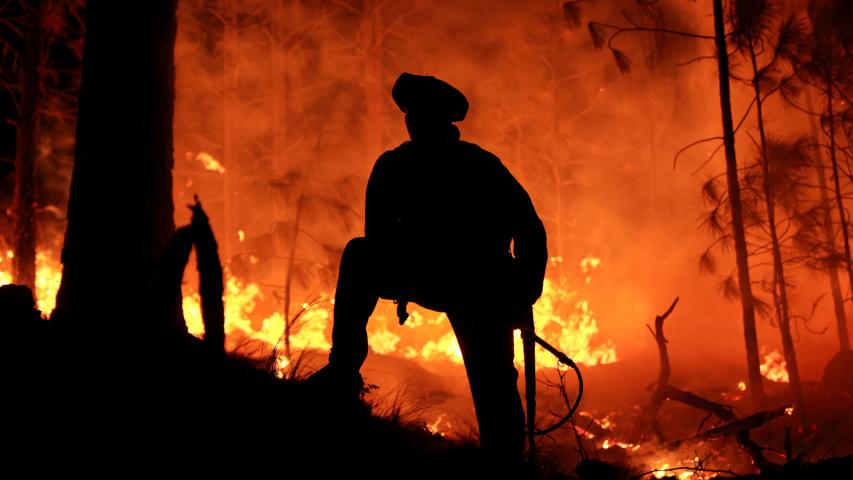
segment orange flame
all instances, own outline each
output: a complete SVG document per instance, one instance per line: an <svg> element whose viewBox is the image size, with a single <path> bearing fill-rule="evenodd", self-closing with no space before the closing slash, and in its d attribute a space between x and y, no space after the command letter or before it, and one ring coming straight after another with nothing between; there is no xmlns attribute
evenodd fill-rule
<svg viewBox="0 0 853 480"><path fill-rule="evenodd" d="M6 256L0 256L0 286L12 283L13 279L11 272L6 270L7 266L10 270L12 265L8 265L12 262L6 261L6 257L10 259L14 257L14 253L10 250L6 252Z"/></svg>
<svg viewBox="0 0 853 480"><path fill-rule="evenodd" d="M203 165L206 170L219 173L223 175L226 171L223 165L215 158L210 154L205 152L201 152L196 155L196 160L200 161Z"/></svg>
<svg viewBox="0 0 853 480"><path fill-rule="evenodd" d="M616 362L617 358L615 349L611 341L593 342L599 328L588 301L578 298L578 293L564 290L546 278L542 296L533 308L537 330L547 341L573 357L576 362L589 366ZM460 349L445 314L427 315L414 310L405 328L429 327L436 332L419 346L403 340L405 330L392 331L389 326L397 324L378 313L371 321L368 333L370 347L376 354L397 355L420 361L446 360L459 365L463 363ZM224 291L225 313L225 330L231 348L236 347L236 342L247 338L264 342L273 350L280 346L286 323L282 312L275 312L261 319L256 311L258 303L265 298L259 285L252 282L245 282L229 275L226 269L226 282ZM303 304L298 326L292 330L290 341L293 351L310 349L327 352L330 348L329 330L331 315L328 306ZM55 297L61 281L61 267L50 253L41 250L37 255L37 270L36 291L39 309L48 317L55 306ZM198 292L185 292L182 303L187 328L191 334L202 337L204 332ZM0 285L12 282L10 259L15 255L10 251L0 258ZM560 366L550 355L537 355L537 368L552 368ZM581 267L586 275L600 264L600 260L589 257L581 262ZM291 362L281 352L275 362L281 375ZM521 364L523 358L519 332L516 331L515 359Z"/></svg>
<svg viewBox="0 0 853 480"><path fill-rule="evenodd" d="M769 353L763 355L763 360L760 366L760 373L767 379L774 382L785 383L789 382L789 377L786 362L782 354L777 351L779 350L774 350Z"/></svg>
<svg viewBox="0 0 853 480"><path fill-rule="evenodd" d="M55 307L55 301L61 280L61 268L59 264L51 255L44 251L39 251L36 255L36 276L35 295L37 299L37 308L41 311L43 316L49 317ZM13 276L11 272L11 261L14 257L14 252L10 249L4 256L0 256L0 285L4 285L13 283Z"/></svg>

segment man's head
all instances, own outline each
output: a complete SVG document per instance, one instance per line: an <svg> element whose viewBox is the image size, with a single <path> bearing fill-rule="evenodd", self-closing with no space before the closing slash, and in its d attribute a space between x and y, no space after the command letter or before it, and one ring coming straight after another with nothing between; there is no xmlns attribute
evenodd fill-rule
<svg viewBox="0 0 853 480"><path fill-rule="evenodd" d="M413 141L441 139L450 133L456 131L451 123L464 120L468 110L468 102L464 95L458 90L445 82L430 76L421 76L403 72L397 79L392 89L392 96L397 105L406 115L406 126Z"/></svg>

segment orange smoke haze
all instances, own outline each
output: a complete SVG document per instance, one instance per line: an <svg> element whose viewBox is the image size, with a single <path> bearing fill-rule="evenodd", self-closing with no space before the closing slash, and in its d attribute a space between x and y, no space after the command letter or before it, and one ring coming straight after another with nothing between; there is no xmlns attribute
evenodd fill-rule
<svg viewBox="0 0 853 480"><path fill-rule="evenodd" d="M633 72L621 76L608 53L595 51L584 29L569 30L557 2L402 1L390 2L277 2L261 0L212 4L199 0L183 0L179 12L175 133L177 205L188 202L198 192L212 217L222 252L236 281L256 285L262 296L250 321L255 332L284 324L282 299L291 255L291 315L318 292L332 293L338 253L348 238L361 234L365 180L377 155L407 139L402 116L390 98L390 85L402 71L436 75L463 90L472 108L461 126L462 137L496 153L527 188L547 226L550 252L549 281L573 297L559 317L574 315L582 302L595 316L597 332L589 341L589 349L609 344L620 358L644 358L654 350L644 326L677 295L683 299L667 329L676 370L722 363L740 374L744 353L738 304L725 302L719 292L720 278L699 274L698 257L713 239L698 227L704 210L699 189L708 176L723 171L721 155L694 174L715 146L712 142L690 151L672 169L675 151L694 140L720 134L714 65L710 63L676 64L713 51L710 44L650 36L625 36L619 46L632 58ZM390 309L380 309L371 326L373 351L414 356L404 345L429 341L434 352L450 349L449 329L398 327ZM662 2L661 14L668 25L708 33L710 2ZM832 330L818 336L799 326L804 376L814 379L832 352ZM798 271L794 310L808 311L814 298L826 289L824 276ZM806 125L796 114L769 101L769 128L782 136ZM592 3L584 9L585 19L611 20L633 1ZM777 349L779 334L766 318L759 325L760 344ZM813 330L831 324L831 310L826 300L815 312ZM751 92L735 86L735 117L744 112ZM753 157L746 136L738 142L741 163ZM724 258L720 270L734 268L733 258ZM179 211L178 224L188 220L188 212Z"/></svg>

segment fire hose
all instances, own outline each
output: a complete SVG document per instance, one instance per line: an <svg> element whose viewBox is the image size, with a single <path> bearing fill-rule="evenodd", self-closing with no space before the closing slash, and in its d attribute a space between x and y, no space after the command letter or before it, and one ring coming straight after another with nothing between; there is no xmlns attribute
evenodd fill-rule
<svg viewBox="0 0 853 480"><path fill-rule="evenodd" d="M535 447L532 442L534 437L548 434L558 429L570 421L579 406L582 399L584 386L582 375L576 363L569 357L536 334L532 327L525 325L518 326L521 330L524 352L526 393L528 407L528 427L527 434L533 450ZM568 413L558 421L546 428L538 431L535 427L535 357L534 344L538 344L547 351L556 357L559 362L570 368L575 372L578 382L578 392L575 400L569 409Z"/></svg>
<svg viewBox="0 0 853 480"><path fill-rule="evenodd" d="M531 306L526 313L526 322L518 325L522 335L523 351L524 357L527 412L527 428L525 433L528 439L530 459L535 459L536 448L535 443L535 437L546 435L560 428L571 420L578 408L583 396L583 377L576 363L567 355L537 335L533 327L533 312ZM544 429L536 429L535 423L536 415L536 383L535 344L539 344L544 349L556 357L559 362L573 370L576 375L578 383L578 392L575 400L566 415L556 422ZM396 301L398 318L401 325L405 322L408 317L406 300Z"/></svg>

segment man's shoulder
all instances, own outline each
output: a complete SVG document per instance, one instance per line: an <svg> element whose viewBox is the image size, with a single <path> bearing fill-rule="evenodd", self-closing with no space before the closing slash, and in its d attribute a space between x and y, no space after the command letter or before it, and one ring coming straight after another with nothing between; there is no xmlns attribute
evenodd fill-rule
<svg viewBox="0 0 853 480"><path fill-rule="evenodd" d="M380 155L379 160L385 159L389 159L400 158L412 152L413 150L413 146L411 141L405 141L396 147L392 149L388 150L384 152Z"/></svg>
<svg viewBox="0 0 853 480"><path fill-rule="evenodd" d="M383 170L394 167L394 165L400 165L404 159L410 156L412 152L411 147L411 142L407 141L392 149L383 152L377 159L374 164L374 171L378 169Z"/></svg>
<svg viewBox="0 0 853 480"><path fill-rule="evenodd" d="M500 159L496 155L480 146L473 143L459 140L460 149L470 156L476 158L490 161L500 163Z"/></svg>
<svg viewBox="0 0 853 480"><path fill-rule="evenodd" d="M482 167L504 168L503 164L499 158L491 152L474 143L458 140L455 146L455 154L451 154L459 159L477 164ZM386 166L399 163L418 154L418 147L410 141L405 141L396 147L381 154L376 162L377 165Z"/></svg>

